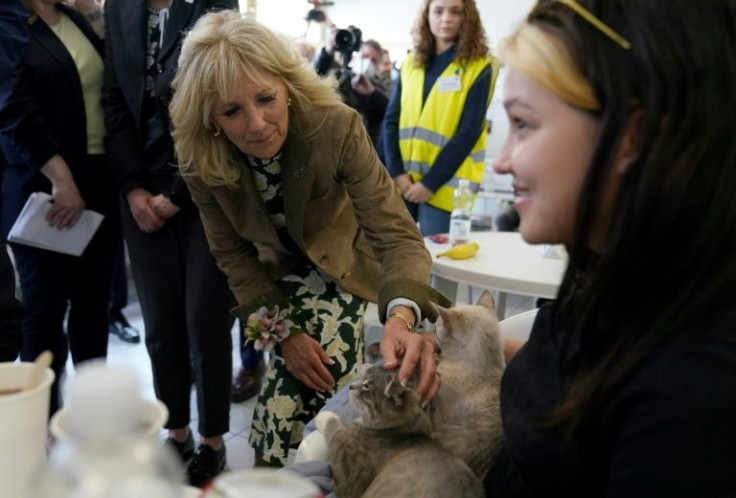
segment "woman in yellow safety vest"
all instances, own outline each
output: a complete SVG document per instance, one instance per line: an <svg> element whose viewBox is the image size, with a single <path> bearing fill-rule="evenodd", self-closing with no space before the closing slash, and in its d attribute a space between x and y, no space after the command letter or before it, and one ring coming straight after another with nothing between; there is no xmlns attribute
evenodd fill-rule
<svg viewBox="0 0 736 498"><path fill-rule="evenodd" d="M485 140L485 114L491 98L498 70L498 63L489 53L486 38L474 0L424 0L413 31L415 49L403 62L400 79L395 86L388 106L383 127L383 141L386 165L401 191L409 209L424 235L448 231L454 190L460 179L468 179L474 192L478 190L484 170Z"/></svg>

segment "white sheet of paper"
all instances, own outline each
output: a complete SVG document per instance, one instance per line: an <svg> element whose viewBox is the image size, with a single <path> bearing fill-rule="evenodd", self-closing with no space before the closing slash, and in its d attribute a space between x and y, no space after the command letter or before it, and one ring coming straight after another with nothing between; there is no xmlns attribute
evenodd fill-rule
<svg viewBox="0 0 736 498"><path fill-rule="evenodd" d="M92 210L84 210L76 224L72 228L59 229L55 227L51 227L45 217L52 205L52 196L42 192L35 192L30 195L23 209L10 230L8 241L76 256L81 256L105 216Z"/></svg>

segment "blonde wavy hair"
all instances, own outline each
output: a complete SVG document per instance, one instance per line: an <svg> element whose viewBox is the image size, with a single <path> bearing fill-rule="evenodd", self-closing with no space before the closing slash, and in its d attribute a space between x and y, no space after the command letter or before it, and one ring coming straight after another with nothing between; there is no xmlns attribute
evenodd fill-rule
<svg viewBox="0 0 736 498"><path fill-rule="evenodd" d="M564 42L559 37L554 36L535 25L526 23L522 25L510 36L501 42L499 50L500 59L515 70L521 73L552 94L569 104L582 110L594 112L600 110L601 105L593 88Z"/></svg>
<svg viewBox="0 0 736 498"><path fill-rule="evenodd" d="M215 137L211 117L218 98L227 100L229 94L246 78L256 86L268 88L267 77L276 77L285 84L291 103L289 109L290 115L307 112L317 108L341 105L334 78L320 78L299 53L292 41L274 32L255 21L246 19L237 11L227 10L207 14L201 17L184 39L176 75L172 84L174 92L169 108L173 128L172 135L179 164L182 174L194 174L208 185L235 187L239 184L240 172L236 148L227 139Z"/></svg>
<svg viewBox="0 0 736 498"><path fill-rule="evenodd" d="M468 61L482 57L487 56L490 52L485 32L481 22L475 0L463 0L463 12L464 18L458 38L455 45L456 57L459 61ZM435 39L429 27L429 8L432 0L424 0L412 31L414 47L414 56L415 64L419 67L425 67L428 62L436 53Z"/></svg>

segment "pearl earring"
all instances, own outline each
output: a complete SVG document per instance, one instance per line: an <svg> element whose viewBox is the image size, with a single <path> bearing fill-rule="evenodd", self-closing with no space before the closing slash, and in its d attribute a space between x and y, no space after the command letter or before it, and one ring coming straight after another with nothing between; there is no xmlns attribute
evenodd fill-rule
<svg viewBox="0 0 736 498"><path fill-rule="evenodd" d="M287 100L287 106L291 106L292 102L292 100L293 99L289 98Z"/></svg>
<svg viewBox="0 0 736 498"><path fill-rule="evenodd" d="M219 138L221 135L221 130L216 130L213 134L213 135L215 138Z"/></svg>

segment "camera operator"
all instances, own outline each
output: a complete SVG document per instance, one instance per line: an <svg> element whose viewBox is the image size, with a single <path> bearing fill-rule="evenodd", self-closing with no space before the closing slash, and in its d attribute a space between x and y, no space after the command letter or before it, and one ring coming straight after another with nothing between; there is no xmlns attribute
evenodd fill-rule
<svg viewBox="0 0 736 498"><path fill-rule="evenodd" d="M382 147L378 146L381 130L381 126L388 102L390 87L379 75L379 65L383 56L383 51L379 43L373 40L362 42L360 30L352 26L342 30L338 30L333 26L325 46L321 49L314 62L314 66L317 73L322 76L329 74L335 65L335 52L339 51L341 55L341 63L335 74L339 81L339 89L346 103L355 108L361 115L369 135L374 146L381 157ZM367 69L361 74L357 74L349 67L353 52L361 51L361 57L368 62Z"/></svg>

